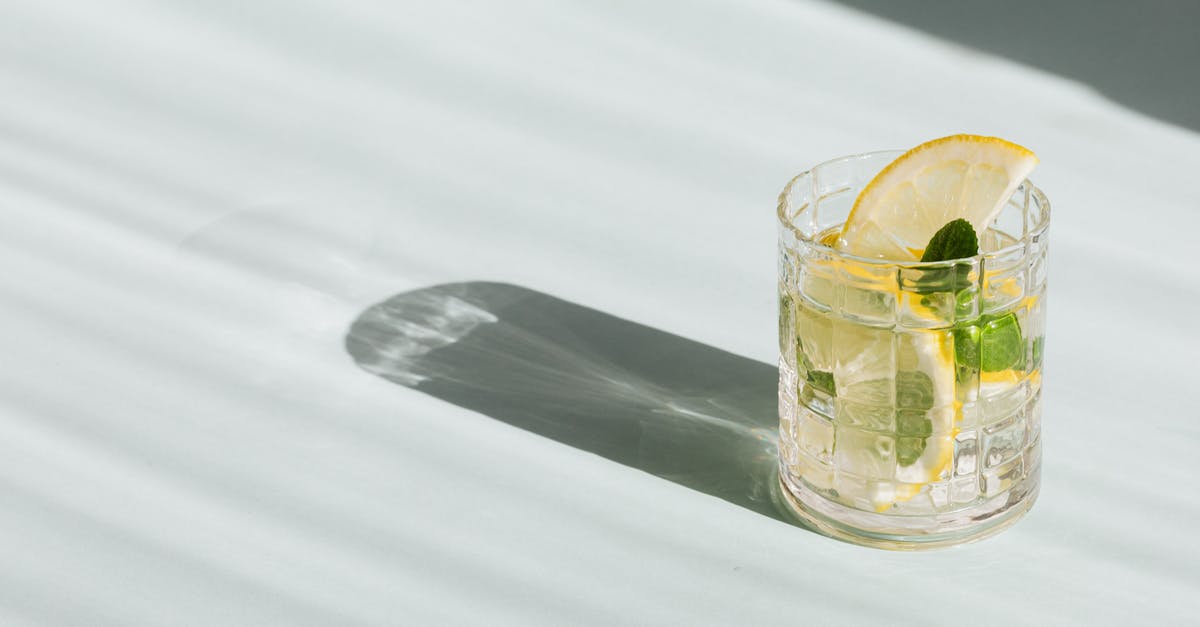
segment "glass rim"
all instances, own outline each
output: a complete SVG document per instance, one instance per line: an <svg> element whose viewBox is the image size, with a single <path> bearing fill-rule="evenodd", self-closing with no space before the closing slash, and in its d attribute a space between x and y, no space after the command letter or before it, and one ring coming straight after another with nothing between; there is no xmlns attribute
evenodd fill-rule
<svg viewBox="0 0 1200 627"><path fill-rule="evenodd" d="M1049 227L1051 205L1045 194L1027 177L1016 190L1024 189L1031 198L1035 198L1038 205L1042 210L1042 218L1016 242L993 251L981 252L975 256L950 260L925 262L919 261L882 259L865 257L839 251L801 232L786 215L789 195L795 183L803 178L812 176L814 172L824 167L852 160L888 155L899 156L907 151L891 149L865 152L829 159L810 167L789 180L778 196L776 216L781 226L788 229L805 245L844 260L876 266L897 266L919 268L944 268L966 263L980 263L987 259L1010 255L1027 246L1029 239L1043 234Z"/></svg>

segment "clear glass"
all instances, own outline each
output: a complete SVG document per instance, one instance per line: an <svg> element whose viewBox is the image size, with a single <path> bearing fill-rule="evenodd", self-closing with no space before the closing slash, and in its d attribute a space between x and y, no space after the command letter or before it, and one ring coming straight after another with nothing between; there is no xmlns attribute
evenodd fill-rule
<svg viewBox="0 0 1200 627"><path fill-rule="evenodd" d="M1016 521L1034 503L1039 487L1041 392L1049 203L1028 180L1014 193L994 223L980 236L981 254L968 260L929 263L874 260L841 254L830 247L861 189L901 152L887 151L841 158L820 165L788 182L779 198L780 475L784 499L801 521L827 534L856 543L894 549L913 549L962 543L991 535Z"/></svg>

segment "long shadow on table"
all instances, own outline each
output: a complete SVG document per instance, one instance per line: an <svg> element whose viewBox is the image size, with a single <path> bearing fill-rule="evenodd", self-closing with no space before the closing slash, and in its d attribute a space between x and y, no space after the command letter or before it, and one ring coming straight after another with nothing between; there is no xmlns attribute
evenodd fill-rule
<svg viewBox="0 0 1200 627"><path fill-rule="evenodd" d="M361 368L391 381L554 440L587 451L780 520L791 522L775 502L777 368L518 286L497 283L473 282L437 286L399 294L366 310L354 321L345 339L346 349Z"/></svg>

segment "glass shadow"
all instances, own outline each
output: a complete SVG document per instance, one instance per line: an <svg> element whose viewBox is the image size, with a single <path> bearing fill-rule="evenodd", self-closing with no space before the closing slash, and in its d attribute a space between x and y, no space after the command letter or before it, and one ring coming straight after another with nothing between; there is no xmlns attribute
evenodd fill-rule
<svg viewBox="0 0 1200 627"><path fill-rule="evenodd" d="M361 312L346 334L345 348L361 368L383 378L559 442L576 447L782 521L794 523L776 501L777 368L520 286L486 282L468 282L436 286L398 294Z"/></svg>

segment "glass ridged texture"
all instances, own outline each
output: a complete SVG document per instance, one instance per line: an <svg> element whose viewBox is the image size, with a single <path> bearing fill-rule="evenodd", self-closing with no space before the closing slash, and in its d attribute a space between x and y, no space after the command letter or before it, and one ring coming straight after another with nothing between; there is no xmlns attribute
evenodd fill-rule
<svg viewBox="0 0 1200 627"><path fill-rule="evenodd" d="M784 498L801 520L830 535L858 543L898 550L957 544L987 536L1012 523L1033 504L1039 485L1042 364L1044 337L1048 201L1028 180L1015 192L995 222L980 236L981 254L969 260L933 263L879 261L842 255L830 247L861 189L901 152L878 152L830 161L794 178L779 197L780 469Z"/></svg>

